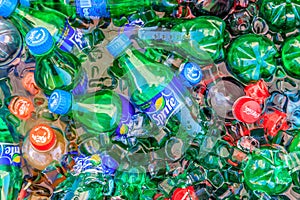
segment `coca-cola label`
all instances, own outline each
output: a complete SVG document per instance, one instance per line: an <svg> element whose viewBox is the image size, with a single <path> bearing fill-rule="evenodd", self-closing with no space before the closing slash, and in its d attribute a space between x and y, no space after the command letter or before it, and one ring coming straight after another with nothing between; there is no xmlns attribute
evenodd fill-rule
<svg viewBox="0 0 300 200"><path fill-rule="evenodd" d="M178 79L176 78L175 77L167 87L148 102L145 104L139 106L150 118L157 126L162 127L166 125L169 118L179 110L183 104L180 100L176 93L174 89L174 85L178 85Z"/></svg>
<svg viewBox="0 0 300 200"><path fill-rule="evenodd" d="M88 42L85 40L83 31L81 29L75 28L74 28L66 21L64 29L60 39L58 40L57 44L60 49L66 52L72 53L74 47L82 51L86 48L88 47Z"/></svg>

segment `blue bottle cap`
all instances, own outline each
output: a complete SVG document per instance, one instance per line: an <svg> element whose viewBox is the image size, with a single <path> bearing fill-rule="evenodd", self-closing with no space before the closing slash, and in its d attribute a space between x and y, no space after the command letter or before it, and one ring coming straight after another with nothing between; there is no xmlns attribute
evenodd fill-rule
<svg viewBox="0 0 300 200"><path fill-rule="evenodd" d="M110 54L115 58L119 56L123 51L127 49L127 47L131 45L131 42L129 38L124 34L121 34L115 38L109 43L108 43L106 47Z"/></svg>
<svg viewBox="0 0 300 200"><path fill-rule="evenodd" d="M189 84L193 86L197 84L202 80L202 75L203 77L202 71L200 67L200 66L195 63L191 62L188 62L183 65L182 64L180 71L181 69L180 75L182 75L183 76L185 80L187 80Z"/></svg>
<svg viewBox="0 0 300 200"><path fill-rule="evenodd" d="M101 156L102 167L104 171L104 173L109 174L113 174L119 166L119 164L115 159L108 155L103 155L105 156Z"/></svg>
<svg viewBox="0 0 300 200"><path fill-rule="evenodd" d="M30 0L21 0L19 1L22 6L26 7L30 7Z"/></svg>
<svg viewBox="0 0 300 200"><path fill-rule="evenodd" d="M68 113L69 109L70 110L72 103L72 97L71 93L68 92L63 90L57 89L50 95L50 97L48 101L48 107L51 112L62 115Z"/></svg>
<svg viewBox="0 0 300 200"><path fill-rule="evenodd" d="M25 40L28 47L32 54L39 55L45 54L46 53L50 50L51 50L54 44L53 38L52 37L49 31L45 28L41 27L37 27L30 30L26 35Z"/></svg>
<svg viewBox="0 0 300 200"><path fill-rule="evenodd" d="M18 0L3 0L1 1L0 2L0 16L5 17L9 17L14 11L17 6L18 2Z"/></svg>

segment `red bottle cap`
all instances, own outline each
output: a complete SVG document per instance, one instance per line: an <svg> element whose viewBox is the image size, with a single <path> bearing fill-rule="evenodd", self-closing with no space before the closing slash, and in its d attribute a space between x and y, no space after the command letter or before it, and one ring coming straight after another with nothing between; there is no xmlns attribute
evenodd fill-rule
<svg viewBox="0 0 300 200"><path fill-rule="evenodd" d="M23 76L22 83L23 87L32 95L34 96L34 95L38 94L40 90L36 84L34 78L34 73L32 72L28 72L25 76L24 78Z"/></svg>
<svg viewBox="0 0 300 200"><path fill-rule="evenodd" d="M245 96L237 99L233 105L232 109L234 116L236 119L245 123L253 123L257 121L259 119L262 112L261 108L259 103L255 101L252 98Z"/></svg>
<svg viewBox="0 0 300 200"><path fill-rule="evenodd" d="M193 186L189 186L185 188L177 188L174 192L171 199L174 200L198 200L198 197L197 197L194 189Z"/></svg>
<svg viewBox="0 0 300 200"><path fill-rule="evenodd" d="M17 97L13 97L10 102L8 107L9 111L20 119L25 120L29 119L31 117L33 110L34 112L34 108L33 104L28 98L16 96Z"/></svg>
<svg viewBox="0 0 300 200"><path fill-rule="evenodd" d="M56 141L56 136L53 129L49 126L45 124L39 124L32 128L29 134L29 138L32 146L36 149L40 151L45 151L49 150L55 145Z"/></svg>

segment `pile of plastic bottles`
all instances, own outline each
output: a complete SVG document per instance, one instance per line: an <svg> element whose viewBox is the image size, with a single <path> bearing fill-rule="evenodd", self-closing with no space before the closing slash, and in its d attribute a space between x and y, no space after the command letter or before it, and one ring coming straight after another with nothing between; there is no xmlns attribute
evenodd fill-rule
<svg viewBox="0 0 300 200"><path fill-rule="evenodd" d="M234 199L293 200L300 199L300 10L300 1L295 0L73 0L0 0L0 185L0 200L89 199L195 200Z"/></svg>

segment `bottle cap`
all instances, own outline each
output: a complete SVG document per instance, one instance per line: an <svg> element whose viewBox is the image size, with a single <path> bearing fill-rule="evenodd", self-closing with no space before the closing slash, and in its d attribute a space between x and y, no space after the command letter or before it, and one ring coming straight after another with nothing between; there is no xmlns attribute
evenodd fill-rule
<svg viewBox="0 0 300 200"><path fill-rule="evenodd" d="M68 92L63 90L57 89L49 96L48 106L49 110L54 113L63 115L64 114L68 113L69 109L70 110L72 103L72 97L71 93Z"/></svg>
<svg viewBox="0 0 300 200"><path fill-rule="evenodd" d="M29 139L32 146L36 149L40 151L45 151L49 150L55 145L56 141L56 136L54 130L49 126L45 124L41 124L34 126L31 130L29 134Z"/></svg>
<svg viewBox="0 0 300 200"><path fill-rule="evenodd" d="M30 7L30 0L21 0L19 1L22 6L25 7Z"/></svg>
<svg viewBox="0 0 300 200"><path fill-rule="evenodd" d="M13 97L9 103L8 107L9 111L20 119L25 120L29 119L31 116L34 109L33 103L29 99L25 97L16 96L14 97Z"/></svg>
<svg viewBox="0 0 300 200"><path fill-rule="evenodd" d="M106 47L109 52L114 58L119 56L127 47L131 45L131 42L129 38L124 34L121 34L115 38L109 43L108 43Z"/></svg>
<svg viewBox="0 0 300 200"><path fill-rule="evenodd" d="M3 0L1 1L0 2L0 16L5 17L9 17L14 11L17 6L18 2L18 0Z"/></svg>
<svg viewBox="0 0 300 200"><path fill-rule="evenodd" d="M199 83L202 79L202 71L200 67L200 66L195 63L191 62L188 62L180 66L180 74L187 80L189 84L193 86Z"/></svg>
<svg viewBox="0 0 300 200"><path fill-rule="evenodd" d="M171 199L174 200L198 200L198 197L197 197L194 189L193 186L189 186L185 188L178 188L174 191Z"/></svg>
<svg viewBox="0 0 300 200"><path fill-rule="evenodd" d="M238 98L233 105L232 109L234 117L238 120L247 123L253 123L257 121L259 119L262 112L260 104L256 101L255 101L250 97L244 96L239 98Z"/></svg>
<svg viewBox="0 0 300 200"><path fill-rule="evenodd" d="M53 39L49 31L45 28L41 27L37 27L30 30L26 35L26 36L25 40L28 47L32 54L39 55L41 55L47 53L53 47L54 43Z"/></svg>

